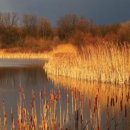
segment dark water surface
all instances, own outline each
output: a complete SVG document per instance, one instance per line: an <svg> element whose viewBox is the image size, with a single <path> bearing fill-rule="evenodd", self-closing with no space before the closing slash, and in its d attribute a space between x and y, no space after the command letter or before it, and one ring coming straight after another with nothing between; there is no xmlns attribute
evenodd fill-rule
<svg viewBox="0 0 130 130"><path fill-rule="evenodd" d="M2 118L3 100L5 104L5 109L7 113L7 117L8 129L10 129L10 116L11 108L14 113L15 118L16 120L17 114L17 107L19 95L19 90L21 86L24 90L24 91L26 98L26 104L29 110L31 108L30 103L32 90L34 90L36 94L36 102L37 114L40 115L39 106L39 92L45 88L48 96L49 98L49 92L51 91L60 90L61 94L62 110L62 116L67 114L66 110L67 108L66 104L67 100L67 95L68 97L68 105L69 113L68 115L73 118L74 113L71 112L74 112L72 108L75 107L76 110L80 109L83 117L83 127L85 127L86 121L92 121L91 125L89 122L88 129L94 129L92 124L96 124L97 119L100 125L100 129L105 130L117 130L130 130L130 90L129 86L121 86L105 85L94 83L88 83L84 81L79 81L65 78L61 77L51 76L47 76L42 67L30 67L28 68L0 68L0 111L1 111L0 115ZM98 106L97 104L98 110L96 114L94 116L95 106L96 100L98 100ZM76 101L75 105L73 107L72 103L72 100ZM57 118L59 115L59 109L57 109ZM98 117L93 117L96 116Z"/></svg>
<svg viewBox="0 0 130 130"><path fill-rule="evenodd" d="M32 90L36 92L36 95L38 98L36 98L37 102L37 106L39 106L39 94L40 90L45 88L43 87L45 87L48 89L48 93L51 89L52 91L53 86L52 83L47 80L47 77L42 67L33 67L27 68L29 67L21 68L16 68L12 67L14 68L0 68L0 102L1 118L3 115L3 102L4 100L5 108L5 109L7 113L7 118L8 126L10 123L10 118L11 108L14 113L15 119L17 115L17 106L19 98L19 93L21 86L24 90L24 92L26 96L26 102L28 109L30 109L30 105L31 97Z"/></svg>

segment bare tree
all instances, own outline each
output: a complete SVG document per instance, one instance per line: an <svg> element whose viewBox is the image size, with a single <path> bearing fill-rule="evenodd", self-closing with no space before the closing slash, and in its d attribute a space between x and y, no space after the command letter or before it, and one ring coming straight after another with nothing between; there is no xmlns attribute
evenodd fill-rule
<svg viewBox="0 0 130 130"><path fill-rule="evenodd" d="M118 35L121 42L125 42L126 41L130 43L130 22L128 22L121 24L121 25L118 31Z"/></svg>
<svg viewBox="0 0 130 130"><path fill-rule="evenodd" d="M75 32L79 31L83 33L84 32L86 32L90 30L90 25L91 25L89 21L87 21L84 17L80 17L74 14L68 14L70 15L66 15L60 18L58 22L58 34L61 39L67 39L71 37L73 35L74 35Z"/></svg>
<svg viewBox="0 0 130 130"><path fill-rule="evenodd" d="M66 15L60 18L58 22L58 34L61 39L67 39L69 36L70 38L70 36L73 32L74 31L78 20L78 16L77 16L73 14L68 14L70 15Z"/></svg>
<svg viewBox="0 0 130 130"><path fill-rule="evenodd" d="M33 15L29 14L25 14L23 17L23 25L27 33L32 36L36 36L37 28L37 17Z"/></svg>
<svg viewBox="0 0 130 130"><path fill-rule="evenodd" d="M0 26L4 25L3 24L3 15L0 11Z"/></svg>
<svg viewBox="0 0 130 130"><path fill-rule="evenodd" d="M38 29L40 37L44 38L47 39L45 38L50 38L52 35L52 28L50 23L46 18L42 17L41 17L39 21L39 25Z"/></svg>
<svg viewBox="0 0 130 130"><path fill-rule="evenodd" d="M9 26L13 27L18 25L18 21L19 19L18 15L14 12L10 13L0 13L0 25L5 27L9 27Z"/></svg>
<svg viewBox="0 0 130 130"><path fill-rule="evenodd" d="M18 16L14 11L11 15L11 22L10 20L11 26L17 26L18 25L19 17Z"/></svg>
<svg viewBox="0 0 130 130"><path fill-rule="evenodd" d="M76 24L76 28L75 26L76 30L77 30L81 32L87 33L85 32L90 32L91 29L93 25L92 24L90 21L83 17L79 17L79 18Z"/></svg>

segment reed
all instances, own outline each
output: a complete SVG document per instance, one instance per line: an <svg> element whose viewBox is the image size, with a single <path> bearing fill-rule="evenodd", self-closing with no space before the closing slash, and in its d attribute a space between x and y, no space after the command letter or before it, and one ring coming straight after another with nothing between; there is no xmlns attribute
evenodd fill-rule
<svg viewBox="0 0 130 130"><path fill-rule="evenodd" d="M73 46L69 44L63 45L61 45L54 49L53 53L52 51L52 56L49 61L45 66L45 69L48 74L58 75L59 76L64 76L79 79L85 79L85 80L101 82L119 84L130 84L130 46L129 44L125 44L121 46L117 43L107 42L101 41L97 41L97 43L93 44L86 44L80 47L79 51Z"/></svg>
<svg viewBox="0 0 130 130"><path fill-rule="evenodd" d="M0 50L0 59L49 59L49 54L47 52L45 53L46 52L42 53L44 52L40 52L34 53L36 52L24 52L18 51L20 52L12 52L14 53L10 52L6 52L5 50Z"/></svg>
<svg viewBox="0 0 130 130"><path fill-rule="evenodd" d="M100 84L96 82L88 82L80 80L73 79L61 76L58 76L48 75L48 78L53 81L57 89L57 86L62 86L62 89L68 90L72 92L72 94L71 95L73 100L77 103L78 101L78 94L80 91L80 103L79 101L78 106L75 110L72 106L74 112L75 111L79 108L79 104L83 103L82 102L82 96L85 101L88 104L87 107L89 115L89 118L87 118L89 123L86 123L86 124L85 128L92 129L106 129L104 128L111 130L114 124L115 129L121 128L121 124L125 125L123 123L126 122L125 124L126 129L128 129L128 117L130 116L128 110L130 106L130 101L128 97L130 89L129 90L129 86L122 85L114 86L116 85L104 84ZM104 112L106 115L106 124L102 123L104 122L104 118L102 118L103 114ZM86 114L83 111L83 121L85 121L84 115ZM80 107L81 114L82 116L82 107ZM87 100L86 98L87 96Z"/></svg>
<svg viewBox="0 0 130 130"><path fill-rule="evenodd" d="M90 110L97 110L99 103L100 105L100 109L102 110L106 107L112 109L110 108L114 107L117 113L122 111L125 104L129 103L129 100L130 98L128 98L129 92L129 86L121 85L116 86L114 85L100 83L102 84L100 84L96 82L88 82L84 80L78 80L65 77L61 76L58 76L48 75L48 79L53 81L55 85L56 86L60 86L64 87L64 89L71 91L73 96L73 104L75 103L75 99L77 95L77 92L80 92L81 98L82 99L84 99L86 94L88 101L88 106Z"/></svg>
<svg viewBox="0 0 130 130"><path fill-rule="evenodd" d="M56 86L60 86L64 85L64 89L66 89L65 95L61 95L63 94L60 87L55 87L55 89L50 91L46 95L46 89L39 91L39 97L37 97L37 94L32 90L31 98L30 103L30 109L26 107L26 102L27 98L22 88L20 88L19 95L18 106L17 104L18 111L14 114L12 109L9 117L6 112L5 104L3 101L3 115L0 119L0 125L1 129L5 130L10 128L12 130L67 130L65 129L72 130L79 130L92 129L101 130L106 128L111 129L111 125L112 125L114 121L115 129L118 129L119 125L126 122L126 130L129 126L128 119L130 115L129 111L130 105L130 98L128 98L129 88L123 86L121 87L114 87L104 86L100 85L99 87L91 83L89 84L79 81L76 82L71 79L65 80L65 82L63 78L54 77L53 80ZM107 116L106 121L105 127L102 120L102 114L105 112ZM36 106L36 98L40 98L39 99L39 106ZM86 117L85 109L88 110L88 116ZM36 112L40 110L40 115ZM10 119L11 123L9 125L8 122ZM119 106L122 105L122 110ZM18 118L14 118L15 115ZM80 88L79 90L79 86L81 86ZM121 104L120 103L121 100Z"/></svg>

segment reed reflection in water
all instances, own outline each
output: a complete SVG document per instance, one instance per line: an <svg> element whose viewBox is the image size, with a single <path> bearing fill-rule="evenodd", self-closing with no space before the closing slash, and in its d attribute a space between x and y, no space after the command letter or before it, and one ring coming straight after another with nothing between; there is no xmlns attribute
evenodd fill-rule
<svg viewBox="0 0 130 130"><path fill-rule="evenodd" d="M26 100L27 108L30 108L30 102L32 91L33 89L36 93L38 97L39 95L39 91L45 87L49 90L48 91L52 89L53 87L51 83L52 82L48 82L46 75L43 69L39 67L32 67L28 68L0 68L0 117L4 116L3 115L3 101L4 101L6 113L7 115L7 123L10 128L11 119L10 121L10 116L11 108L14 114L15 112L14 117L16 120L17 116L17 108L19 97L19 91L20 87L22 87L26 96ZM36 105L39 106L39 102L37 98L37 102ZM39 110L37 113L39 114Z"/></svg>
<svg viewBox="0 0 130 130"><path fill-rule="evenodd" d="M85 124L83 125L85 129L104 130L104 129L109 130L129 130L130 128L130 86L117 85L96 83L89 82L67 78L66 77L54 76L48 75L48 78L53 81L56 88L60 88L65 90L69 92L72 98L71 100L73 112L78 110L80 114L79 117L83 118L79 121L83 122L77 124ZM80 130L82 126L77 126L80 127L79 130Z"/></svg>
<svg viewBox="0 0 130 130"><path fill-rule="evenodd" d="M20 121L20 128L23 130L30 130L34 129L43 130L67 130L65 129L72 130L130 130L130 90L129 86L120 86L108 85L97 83L89 83L87 82L63 77L46 75L42 69L43 68L22 68L16 69L18 68L12 69L0 69L0 115L3 125L5 118L3 112L3 106L7 116L7 128L9 129L13 128L13 120L17 129L19 125L18 121L22 118ZM23 110L27 112L26 119ZM12 112L14 116L12 121L12 117L11 119ZM20 95L25 95L25 99L23 96ZM4 105L2 104L4 99ZM46 129L44 128L46 123Z"/></svg>

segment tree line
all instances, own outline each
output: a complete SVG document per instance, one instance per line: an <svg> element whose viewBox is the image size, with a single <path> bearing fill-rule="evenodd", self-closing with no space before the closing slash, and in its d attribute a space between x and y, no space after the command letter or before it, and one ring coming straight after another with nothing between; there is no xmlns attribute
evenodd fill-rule
<svg viewBox="0 0 130 130"><path fill-rule="evenodd" d="M59 19L57 22L56 27L53 27L51 23L47 18L43 17L38 17L34 15L30 14L25 14L21 16L20 17L17 13L11 12L13 13L6 13L0 12L0 43L1 43L3 47L7 47L17 42L24 43L24 40L28 37L32 37L38 39L40 38L48 40L52 40L57 39L61 41L70 41L78 45L84 43L85 40L90 41L95 41L96 38L101 38L108 41L115 41L121 43L126 42L130 43L130 22L123 23L119 23L107 25L98 25L93 22L94 21L89 20L84 17L79 16L75 14L68 14L61 17Z"/></svg>

